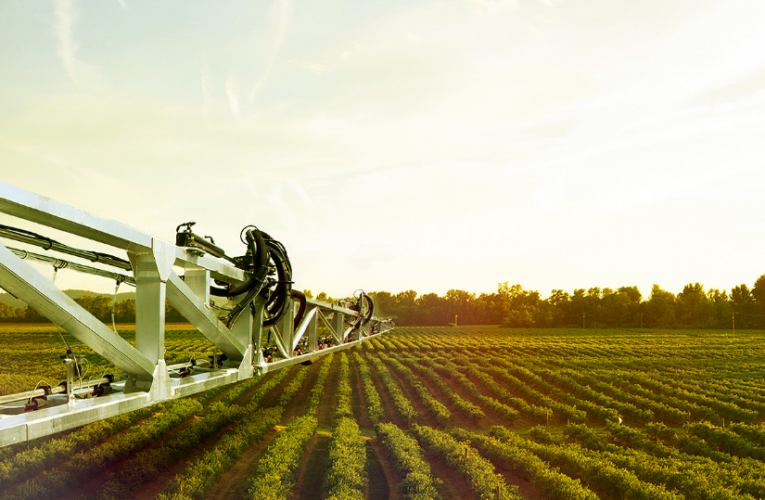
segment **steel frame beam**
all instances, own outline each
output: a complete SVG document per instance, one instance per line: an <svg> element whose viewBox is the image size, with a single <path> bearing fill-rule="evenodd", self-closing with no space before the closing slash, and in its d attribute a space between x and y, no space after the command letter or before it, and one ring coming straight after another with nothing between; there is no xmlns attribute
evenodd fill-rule
<svg viewBox="0 0 765 500"><path fill-rule="evenodd" d="M124 381L111 383L112 394L92 399L76 399L76 388L72 380L73 360L68 361L70 383L67 387L66 404L17 415L0 414L0 447L49 435L170 399L182 397L286 367L356 345L388 326L383 319L373 318L364 324L366 312L308 299L306 313L295 329L295 307L290 298L286 306L287 313L269 332L281 354L269 364L262 352L266 346L263 323L265 299L257 296L250 306L251 314L241 314L230 328L223 324L210 309L209 287L212 278L238 284L248 279L246 273L223 260L206 256L199 249L180 247L119 223L7 184L0 182L0 212L123 250L129 259L136 288L136 347L131 345L84 309L25 261L20 251L13 252L0 243L0 287L24 301L58 326L88 346L128 375ZM164 359L165 307L166 300L228 358L227 365L193 373L185 378L172 378ZM333 346L319 350L318 335L323 327L330 335ZM296 355L295 349L304 337L309 347L303 355ZM3 401L25 400L28 392L3 397ZM177 271L183 269L183 278Z"/></svg>

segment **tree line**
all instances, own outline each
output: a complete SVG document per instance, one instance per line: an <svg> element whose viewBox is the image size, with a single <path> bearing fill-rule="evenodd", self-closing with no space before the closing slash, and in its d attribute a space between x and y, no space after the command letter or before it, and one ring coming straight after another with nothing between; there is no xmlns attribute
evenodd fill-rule
<svg viewBox="0 0 765 500"><path fill-rule="evenodd" d="M729 329L765 329L765 275L761 275L751 288L745 284L733 287L729 293L725 290L711 289L706 291L701 283L688 283L678 295L665 290L654 284L649 296L645 299L636 286L625 286L617 289L603 288L575 289L572 294L556 288L544 300L538 291L524 290L520 284L499 283L496 293L476 293L453 289L442 295L431 293L420 295L413 289L395 294L385 291L371 292L376 308L376 316L391 317L398 326L493 325L512 327L659 328ZM113 297L104 295L78 297L73 300L106 324L111 322ZM42 323L49 322L31 307L15 307L0 302L0 322ZM115 302L114 314L116 323L135 323L135 298ZM166 322L186 322L180 314L167 303ZM326 301L333 300L323 291L315 298ZM309 290L306 295L313 296Z"/></svg>
<svg viewBox="0 0 765 500"><path fill-rule="evenodd" d="M636 286L625 286L617 289L603 288L576 289L571 294L557 288L544 300L538 291L524 290L520 284L499 283L496 293L478 295L466 291L454 289L440 295L433 293L421 295L412 290L393 294L384 291L370 293L374 298L378 315L392 317L398 326L491 325L495 324L510 327L573 327L596 328L628 327L633 328L657 328L732 329L765 329L765 274L756 280L752 288L745 284L733 287L730 292L713 288L706 291L701 283L688 283L678 295L653 285L649 296L645 299Z"/></svg>
<svg viewBox="0 0 765 500"><path fill-rule="evenodd" d="M0 323L50 323L41 314L31 307L14 307L4 303L0 303ZM73 300L104 323L112 323L112 312L113 296L103 295L96 295L77 298ZM135 299L127 299L114 303L114 318L116 323L135 323L136 316ZM166 321L171 323L188 321L167 303L165 313Z"/></svg>

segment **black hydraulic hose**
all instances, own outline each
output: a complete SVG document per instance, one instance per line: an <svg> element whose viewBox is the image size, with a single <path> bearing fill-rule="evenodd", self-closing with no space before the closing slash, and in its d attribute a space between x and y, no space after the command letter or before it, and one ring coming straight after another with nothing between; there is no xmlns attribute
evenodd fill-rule
<svg viewBox="0 0 765 500"><path fill-rule="evenodd" d="M236 287L226 289L222 289L215 287L210 287L210 291L211 295L218 296L233 297L241 294L253 289L257 284L263 285L268 272L268 265L269 255L265 241L260 231L247 230L246 237L250 251L253 257L253 270L249 279L244 283Z"/></svg>
<svg viewBox="0 0 765 500"><path fill-rule="evenodd" d="M364 319L361 325L365 325L370 321L374 314L374 308L375 310L374 302L371 297L367 296L369 295L364 294L364 299L366 299L368 303L368 308L369 310L367 315Z"/></svg>
<svg viewBox="0 0 765 500"><path fill-rule="evenodd" d="M294 320L293 327L295 329L297 329L305 314L307 303L305 294L301 291L292 289L290 293L291 298L299 301L298 309Z"/></svg>
<svg viewBox="0 0 765 500"><path fill-rule="evenodd" d="M263 325L268 326L272 325L279 321L286 311L285 307L287 302L287 298L291 292L292 282L291 265L282 245L274 240L269 240L270 256L274 263L277 273L277 285L266 307L269 317L264 320Z"/></svg>

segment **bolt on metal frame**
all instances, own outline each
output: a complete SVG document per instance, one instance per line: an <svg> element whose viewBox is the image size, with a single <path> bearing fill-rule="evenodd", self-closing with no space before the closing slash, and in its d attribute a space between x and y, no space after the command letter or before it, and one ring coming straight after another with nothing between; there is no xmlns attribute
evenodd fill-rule
<svg viewBox="0 0 765 500"><path fill-rule="evenodd" d="M0 415L0 447L52 434L170 399L186 396L286 367L359 344L365 339L393 327L389 321L374 317L364 321L367 312L306 298L306 311L296 328L293 299L288 298L287 313L269 332L281 356L269 364L264 358L263 298L256 297L250 308L253 314L241 314L229 328L213 314L210 304L210 284L213 279L237 285L249 279L244 271L223 260L206 256L198 249L180 247L115 221L103 218L0 181L0 212L125 251L129 260L136 291L135 348L79 305L23 259L33 254L0 244L0 287L28 304L49 320L125 372L124 380L111 383L113 393L92 399L76 399L72 361L67 362L67 404L16 415ZM226 356L228 366L214 368L182 378L171 378L164 357L165 300ZM320 349L318 338L320 323L331 335L331 347ZM295 349L304 338L307 342L306 352L296 356ZM17 400L39 390L19 393ZM14 400L11 395L0 397L0 402ZM93 386L85 382L80 389ZM77 264L80 268L99 269Z"/></svg>

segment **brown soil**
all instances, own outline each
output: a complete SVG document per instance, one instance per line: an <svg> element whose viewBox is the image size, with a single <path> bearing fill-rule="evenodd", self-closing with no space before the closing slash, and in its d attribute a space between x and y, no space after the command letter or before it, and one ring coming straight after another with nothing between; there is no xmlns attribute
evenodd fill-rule
<svg viewBox="0 0 765 500"><path fill-rule="evenodd" d="M386 419L401 428L408 428L407 422L405 422L395 409L395 406L387 390L378 373L375 369L371 362L367 361L367 364L370 369L370 375L380 397L381 403L385 411Z"/></svg>
<svg viewBox="0 0 765 500"><path fill-rule="evenodd" d="M306 414L310 392L316 382L321 364L319 363L314 363L308 367L298 365L301 369L310 371L300 389L296 392L282 416L281 424L285 426L291 417L302 416Z"/></svg>
<svg viewBox="0 0 765 500"><path fill-rule="evenodd" d="M366 397L361 377L358 370L358 365L353 357L349 357L350 361L350 384L352 388L352 406L355 419L362 429L372 430L374 426L369 418Z"/></svg>
<svg viewBox="0 0 765 500"><path fill-rule="evenodd" d="M476 499L477 497L471 488L469 482L443 461L424 450L424 455L431 468L431 472L434 478L438 479L437 490L444 500L459 500Z"/></svg>
<svg viewBox="0 0 765 500"><path fill-rule="evenodd" d="M206 402L203 406L206 407L215 402L217 402L224 398L235 386L237 384L232 384L224 390L223 390L218 394ZM192 398L197 398L201 396L205 392L200 392L192 396Z"/></svg>
<svg viewBox="0 0 765 500"><path fill-rule="evenodd" d="M242 406L246 406L249 402L255 392L259 389L261 385L274 376L274 372L270 372L265 375L261 377L255 385L241 394L233 403ZM212 398L217 401L217 395L216 398Z"/></svg>
<svg viewBox="0 0 765 500"><path fill-rule="evenodd" d="M189 418L172 429L150 445L137 451L124 459L113 464L100 473L94 476L92 480L75 488L68 494L62 497L65 500L75 500L81 497L92 497L98 489L121 470L125 463L133 458L139 453L160 447L182 430L186 428L199 418L195 414Z"/></svg>
<svg viewBox="0 0 765 500"><path fill-rule="evenodd" d="M524 413L519 410L519 417L514 421L508 421L497 415L495 417L500 421L496 424L490 424L493 425L501 425L511 429L525 428L545 423L544 420L540 421L527 414ZM484 396L491 397L502 403L507 404L479 381L470 377L469 375L465 374L468 378L478 389ZM525 400L522 395L515 393L510 387L503 385L501 381L495 382L500 385L514 396ZM488 413L487 409L482 406L483 410ZM507 406L514 408L511 404Z"/></svg>
<svg viewBox="0 0 765 500"><path fill-rule="evenodd" d="M224 436L238 425L238 423L233 423L223 428L215 435L205 440L196 447L192 453L175 463L152 480L144 484L140 492L135 498L135 500L151 500L157 497L177 475L182 473L188 464L192 463L206 452L210 448L215 446Z"/></svg>
<svg viewBox="0 0 765 500"><path fill-rule="evenodd" d="M438 423L421 401L419 395L413 390L408 381L401 376L399 374L394 368L386 363L386 365L394 378L414 408L418 415L417 422L420 425L425 425L443 430L443 426ZM408 429L408 426L403 427Z"/></svg>
<svg viewBox="0 0 765 500"><path fill-rule="evenodd" d="M543 492L532 483L513 472L495 464L494 464L496 471L503 476L507 484L518 488L517 493L526 500L543 500L546 498Z"/></svg>
<svg viewBox="0 0 765 500"><path fill-rule="evenodd" d="M267 408L275 406L278 402L280 397L283 390L290 382L297 372L297 368L292 367L289 372L281 382L264 397L259 406L261 408Z"/></svg>
<svg viewBox="0 0 765 500"><path fill-rule="evenodd" d="M207 500L224 500L241 499L245 498L258 461L265 452L276 436L283 428L281 427L275 427L264 436L261 440L254 443L246 450L237 463L222 475L220 479L207 495Z"/></svg>
<svg viewBox="0 0 765 500"><path fill-rule="evenodd" d="M326 497L326 492L324 489L324 482L328 468L328 456L331 437L328 433L322 432L317 432L308 443L300 464L298 471L298 480L291 496L291 500L319 500Z"/></svg>
<svg viewBox="0 0 765 500"><path fill-rule="evenodd" d="M337 394L339 371L340 356L335 354L329 376L326 381L317 417L318 421L318 427L322 429L331 429L334 424L334 415L337 404Z"/></svg>
<svg viewBox="0 0 765 500"><path fill-rule="evenodd" d="M413 372L432 395L451 412L451 416L447 428L462 428L470 430L479 430L483 428L474 421L474 420L453 406L442 394L441 389L423 375L413 370Z"/></svg>
<svg viewBox="0 0 765 500"><path fill-rule="evenodd" d="M401 478L389 460L389 458L381 442L376 438L367 440L368 451L367 456L369 483L369 500L402 500L402 492L398 487L401 483Z"/></svg>

